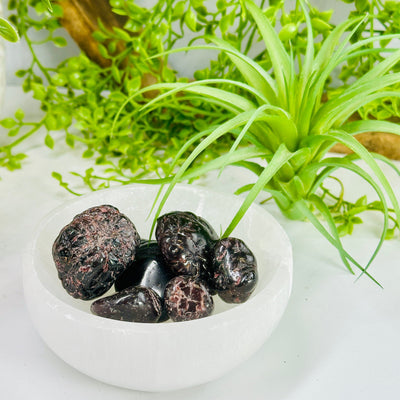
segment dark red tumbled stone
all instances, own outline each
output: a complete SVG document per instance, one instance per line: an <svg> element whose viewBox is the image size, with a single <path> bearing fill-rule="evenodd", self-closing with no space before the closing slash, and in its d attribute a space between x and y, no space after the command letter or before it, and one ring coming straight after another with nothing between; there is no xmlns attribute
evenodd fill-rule
<svg viewBox="0 0 400 400"><path fill-rule="evenodd" d="M251 294L254 290L258 279L257 265L256 260L254 255L242 240L230 237L220 240L215 244L213 252L212 277L210 284L217 293L221 299L228 303L242 303L248 300Z"/></svg>
<svg viewBox="0 0 400 400"><path fill-rule="evenodd" d="M112 286L117 278L126 268L128 264L134 260L136 249L140 242L140 237L133 223L115 207L108 205L102 205L90 208L75 216L72 221L61 230L52 247L53 258L62 284L66 291L72 296L79 299L88 300L101 296Z"/></svg>
<svg viewBox="0 0 400 400"><path fill-rule="evenodd" d="M92 303L91 308L92 313L99 316L111 319L133 322L137 322L154 323L158 321L162 313L162 305L161 300L156 292L149 288L138 286L128 288L109 296L101 298Z"/></svg>
<svg viewBox="0 0 400 400"><path fill-rule="evenodd" d="M156 238L161 251L167 263L175 275L189 275L193 276L206 277L210 260L211 250L214 242L218 239L218 235L206 220L190 212L175 211L164 215L158 218L156 229Z"/></svg>
<svg viewBox="0 0 400 400"><path fill-rule="evenodd" d="M169 281L165 290L165 304L169 317L176 322L193 320L209 316L212 312L214 308L213 298L208 291L206 286L202 281L195 277L191 276L177 276Z"/></svg>

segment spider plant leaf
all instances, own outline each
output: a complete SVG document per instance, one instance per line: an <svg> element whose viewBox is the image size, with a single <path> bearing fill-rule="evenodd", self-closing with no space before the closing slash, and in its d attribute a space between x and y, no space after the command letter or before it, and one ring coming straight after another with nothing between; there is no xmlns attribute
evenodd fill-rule
<svg viewBox="0 0 400 400"><path fill-rule="evenodd" d="M342 41L341 39L344 33L352 26L357 25L355 29L362 23L365 17L361 17L351 18L336 26L332 31L322 43L321 47L316 56L314 62L314 71L324 71L332 60L332 57L335 52L337 47L341 44L342 48L348 43L351 37L351 34L347 36L346 40Z"/></svg>
<svg viewBox="0 0 400 400"><path fill-rule="evenodd" d="M295 204L303 214L326 239L339 251L341 258L343 257L347 258L350 262L363 272L364 268L346 251L338 240L328 232L318 219L310 210L305 200L301 199ZM383 286L365 270L365 274L377 284L381 287Z"/></svg>
<svg viewBox="0 0 400 400"><path fill-rule="evenodd" d="M369 166L380 182L391 202L395 211L397 217L400 221L400 209L398 201L394 193L392 188L385 175L379 166L374 158L368 150L357 141L354 137L350 135L345 132L337 130L331 130L328 135L323 135L329 140L333 139L345 145L349 148L355 153ZM373 180L369 183L372 185Z"/></svg>
<svg viewBox="0 0 400 400"><path fill-rule="evenodd" d="M293 167L296 171L301 169L303 167L309 163L312 153L310 148L306 147L301 147L303 148L299 148L299 149L291 160L290 162Z"/></svg>
<svg viewBox="0 0 400 400"><path fill-rule="evenodd" d="M400 49L381 61L362 76L351 86L356 87L363 85L366 82L372 81L377 78L382 76L386 73L391 70L393 66L397 64L400 60ZM384 40L384 35L379 38Z"/></svg>
<svg viewBox="0 0 400 400"><path fill-rule="evenodd" d="M216 50L225 52L240 71L245 80L253 87L258 89L268 100L266 102L274 104L278 103L277 94L277 90L276 83L269 73L251 58L239 51L228 42L215 36L206 35L205 39L215 44L214 46L208 45L201 45L181 47L176 49L172 49L149 57L149 59L158 58L162 56L168 55L185 51L202 50Z"/></svg>
<svg viewBox="0 0 400 400"><path fill-rule="evenodd" d="M231 153L226 153L204 164L191 168L186 171L182 177L182 180L187 180L199 177L209 172L216 170L221 170L228 165L237 165L247 160L247 159L263 157L265 156L265 150L258 149L251 147L244 148L238 149Z"/></svg>
<svg viewBox="0 0 400 400"><path fill-rule="evenodd" d="M291 60L282 43L277 33L266 16L258 6L251 0L243 0L243 2L250 13L253 17L257 25L264 42L272 63L278 88L278 99L279 101L283 100L282 104L287 104L287 86L290 82L291 72Z"/></svg>
<svg viewBox="0 0 400 400"><path fill-rule="evenodd" d="M370 120L360 120L358 121L353 121L342 125L341 129L353 135L361 133L370 132L382 132L395 134L400 136L400 124L388 121Z"/></svg>
<svg viewBox="0 0 400 400"><path fill-rule="evenodd" d="M314 57L314 43L313 30L309 13L307 11L304 1L300 0L300 4L302 8L305 17L307 33L307 41L306 50L304 56L304 61L302 66L300 70L300 78L299 76L300 84L300 92L298 93L298 97L300 100L303 98L303 94L310 80L310 77L313 71Z"/></svg>
<svg viewBox="0 0 400 400"><path fill-rule="evenodd" d="M351 54L356 50L367 46L378 41L380 42L383 40L389 40L398 39L400 38L400 34L398 33L396 34L386 34L375 36L368 37L363 39L359 40L348 47L346 53L351 53ZM378 50L390 50L390 48L378 48ZM398 49L391 49L395 51ZM373 48L369 49L373 51Z"/></svg>
<svg viewBox="0 0 400 400"><path fill-rule="evenodd" d="M330 175L335 170L339 168L343 168L353 172L360 176L363 179L375 190L383 206L383 214L384 218L382 232L378 243L366 266L365 265L364 271L366 271L377 255L384 242L388 228L388 207L384 192L381 187L368 172L353 162L356 157L351 155L342 158L336 157L327 158L322 160L318 163L318 167L327 167ZM321 175L325 177L329 176L322 170ZM319 184L323 183L320 179Z"/></svg>
<svg viewBox="0 0 400 400"><path fill-rule="evenodd" d="M314 194L312 194L308 199L316 208L320 212L324 219L327 223L331 234L335 240L339 247L338 250L343 263L352 274L355 274L350 264L345 255L344 249L340 239L339 233L332 215L329 209L326 204L322 201L320 197Z"/></svg>
<svg viewBox="0 0 400 400"><path fill-rule="evenodd" d="M383 98L396 98L400 97L400 92L390 91L376 91L378 92L366 93L359 93L359 95L353 93L346 98L342 103L336 102L336 104L331 103L327 108L322 109L316 114L313 128L312 133L315 134L321 133L332 127L342 126L359 108L373 101ZM373 90L373 85L372 82L369 86L371 91ZM386 82L391 80L387 79Z"/></svg>
<svg viewBox="0 0 400 400"><path fill-rule="evenodd" d="M256 175L259 176L262 172L264 169L264 167L259 164L259 163L251 161L245 160L241 160L243 161L232 163L232 165L234 165L239 166L247 169L252 172Z"/></svg>
<svg viewBox="0 0 400 400"><path fill-rule="evenodd" d="M205 86L211 84L232 84L247 91L256 97L261 97L265 102L266 100L260 92L248 85L242 82L225 79L207 79L209 80L198 81L187 83L176 82L172 83L162 83L154 84L137 91L133 95L128 97L122 104L117 113L113 121L111 132L113 132L122 112L125 107L137 97L148 91L157 90L155 91L167 90L167 92L160 94L156 97L141 107L136 107L136 111L131 114L131 118L139 114L142 116L152 108L157 106L165 99L180 92L187 92L199 95L203 98L207 98L211 99L215 102L228 110L236 113L245 110L256 108L256 104L244 97L216 87Z"/></svg>
<svg viewBox="0 0 400 400"><path fill-rule="evenodd" d="M227 42L222 39L215 37L208 37L208 39L218 46L219 49L227 53L230 58L239 70L249 85L259 90L266 98L270 104L277 104L276 83L268 72L264 70L261 66L252 59L239 51Z"/></svg>
<svg viewBox="0 0 400 400"><path fill-rule="evenodd" d="M330 78L332 71L341 63L341 57L345 50L346 45L349 43L350 39L362 22L363 18L354 18L339 25L334 29L324 41L314 60L313 68L309 75L307 86L303 94L299 108L299 135L304 138L308 133L310 129L310 122L314 112L319 109L326 82ZM341 41L341 37L346 30L356 23L356 25L350 33Z"/></svg>
<svg viewBox="0 0 400 400"><path fill-rule="evenodd" d="M393 48L389 48L385 47L387 48L368 48L357 51L353 51L348 53L350 54L345 54L338 62L338 64L345 63L343 62L348 62L353 59L356 58L361 58L367 56L376 54L389 53L394 53L398 51L398 49Z"/></svg>
<svg viewBox="0 0 400 400"><path fill-rule="evenodd" d="M255 200L256 198L266 185L281 167L288 162L294 153L289 151L283 143L273 156L271 160L260 175L256 182L249 192L227 228L221 237L225 237L229 236L240 221L248 209Z"/></svg>
<svg viewBox="0 0 400 400"><path fill-rule="evenodd" d="M244 137L247 133L249 129L253 124L256 119L261 117L262 115L264 120L267 120L268 116L264 116L264 111L265 111L272 108L273 110L277 108L276 107L268 106L270 105L266 104L262 106L261 106L257 109L256 109L252 115L241 130L239 134L232 145L228 153L228 157L227 160L229 160L229 155L230 155L235 152L235 151ZM220 173L221 173L224 167L222 167L220 171Z"/></svg>
<svg viewBox="0 0 400 400"><path fill-rule="evenodd" d="M247 121L250 119L254 111L250 110L237 115L217 127L206 137L201 141L186 159L178 170L174 175L158 205L151 228L150 237L154 230L157 218L158 218L165 204L175 185L183 179L185 173L198 155L219 138L224 135L241 126L245 125ZM153 206L154 207L163 188L160 189Z"/></svg>
<svg viewBox="0 0 400 400"><path fill-rule="evenodd" d="M262 190L267 192L280 202L284 207L288 208L290 205L290 200L289 200L279 191L272 189L267 186L265 186ZM237 195L244 194L242 193L248 192L252 189L255 184L254 183L252 184L247 184L242 186L235 191L234 194Z"/></svg>
<svg viewBox="0 0 400 400"><path fill-rule="evenodd" d="M295 151L298 147L299 139L298 134L297 127L290 115L281 110L277 115L270 115L265 118L265 122L270 128L279 138L279 143L284 143L290 151Z"/></svg>

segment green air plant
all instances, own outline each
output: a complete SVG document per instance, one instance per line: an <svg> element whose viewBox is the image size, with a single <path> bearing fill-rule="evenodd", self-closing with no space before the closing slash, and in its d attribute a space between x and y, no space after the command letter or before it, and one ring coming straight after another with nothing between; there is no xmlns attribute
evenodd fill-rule
<svg viewBox="0 0 400 400"><path fill-rule="evenodd" d="M224 121L193 135L172 162L170 174L162 179L141 181L149 183L169 184L162 196L163 184L154 203L156 220L175 185L179 182L197 177L211 170L217 170L232 165L248 168L258 176L256 180L239 189L238 193L248 193L223 235L229 235L262 191L268 192L276 202L283 214L292 219L310 221L327 240L337 249L344 264L352 274L355 267L375 281L367 270L390 232L399 227L400 211L398 201L377 160L388 163L400 173L390 161L368 151L354 138L355 134L368 131L378 131L400 134L400 125L380 120L348 122L348 118L363 105L389 94L386 88L400 81L400 73L389 72L394 65L400 61L400 50L385 49L388 53L387 57L334 97L324 102L324 87L332 72L339 65L363 54L380 51L376 46L371 48L368 44L400 37L396 34L367 38L354 43L349 40L368 17L357 17L349 19L335 27L316 50L314 44L311 20L305 0L300 0L307 31L307 45L304 56L300 58L287 49L264 13L252 0L243 0L243 18L253 18L270 57L272 68L267 70L226 41L214 36L207 38L209 44L177 50L214 49L227 54L242 76L244 80L206 79L188 83L161 83L144 90L159 90L164 92L144 106L138 106L135 118L141 118L158 107L168 107L168 97L182 92L182 99L207 101L227 110L227 116ZM383 228L376 248L366 265L362 266L344 249L337 226L338 221L323 184L329 176L340 167L357 174L374 188L379 200L373 205L383 213ZM229 151L200 165L192 164L199 155L225 136L233 137ZM355 153L347 156L331 156L328 152L335 143L343 143ZM353 207L368 209L364 196ZM193 143L196 147L182 162L181 157ZM358 165L357 160L362 160L369 166L370 172ZM134 96L126 100L126 105L134 104ZM400 97L400 93L391 91L389 96Z"/></svg>

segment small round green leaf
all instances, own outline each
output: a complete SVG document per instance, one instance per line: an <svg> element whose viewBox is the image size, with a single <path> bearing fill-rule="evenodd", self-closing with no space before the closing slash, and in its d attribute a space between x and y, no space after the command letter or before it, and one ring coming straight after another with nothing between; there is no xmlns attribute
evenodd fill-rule
<svg viewBox="0 0 400 400"><path fill-rule="evenodd" d="M62 37L56 37L52 39L55 46L60 47L60 48L63 47L67 46L68 43L66 39Z"/></svg>
<svg viewBox="0 0 400 400"><path fill-rule="evenodd" d="M17 120L21 121L23 120L25 115L23 110L22 109L18 109L15 113L15 117Z"/></svg>
<svg viewBox="0 0 400 400"><path fill-rule="evenodd" d="M1 126L7 129L11 129L12 128L17 124L15 120L11 118L6 118L2 120L1 119L0 124Z"/></svg>
<svg viewBox="0 0 400 400"><path fill-rule="evenodd" d="M184 19L186 24L191 31L195 32L197 27L197 22L195 13L191 9L186 12L185 17Z"/></svg>
<svg viewBox="0 0 400 400"><path fill-rule="evenodd" d="M54 145L54 140L48 133L45 138L45 145L51 149L53 149Z"/></svg>

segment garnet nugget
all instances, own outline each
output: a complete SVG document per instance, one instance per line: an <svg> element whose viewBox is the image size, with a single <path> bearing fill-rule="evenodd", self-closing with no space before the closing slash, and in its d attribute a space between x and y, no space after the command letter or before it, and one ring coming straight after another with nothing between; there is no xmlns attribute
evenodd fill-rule
<svg viewBox="0 0 400 400"><path fill-rule="evenodd" d="M207 276L210 260L211 248L214 241L218 239L217 234L207 221L200 217L190 212L175 211L162 216L157 220L156 233L156 238L161 251L166 261L173 273L178 275Z"/></svg>
<svg viewBox="0 0 400 400"><path fill-rule="evenodd" d="M257 265L256 260L253 254L243 241L239 239L229 237L219 240L215 245L213 251L212 276L211 285L217 292L221 299L228 303L242 303L246 301L254 290L258 279Z"/></svg>
<svg viewBox="0 0 400 400"><path fill-rule="evenodd" d="M192 276L177 276L168 283L165 290L165 303L168 315L174 322L185 321L202 318L210 315L214 308L214 304L213 299L203 282L197 278Z"/></svg>
<svg viewBox="0 0 400 400"><path fill-rule="evenodd" d="M140 241L139 236L133 223L115 207L108 205L102 205L90 208L74 217L71 223L63 228L54 242L52 250L53 257L62 285L71 296L85 300L93 299L105 293L114 283L116 279L126 268L129 263L134 260L136 249Z"/></svg>

